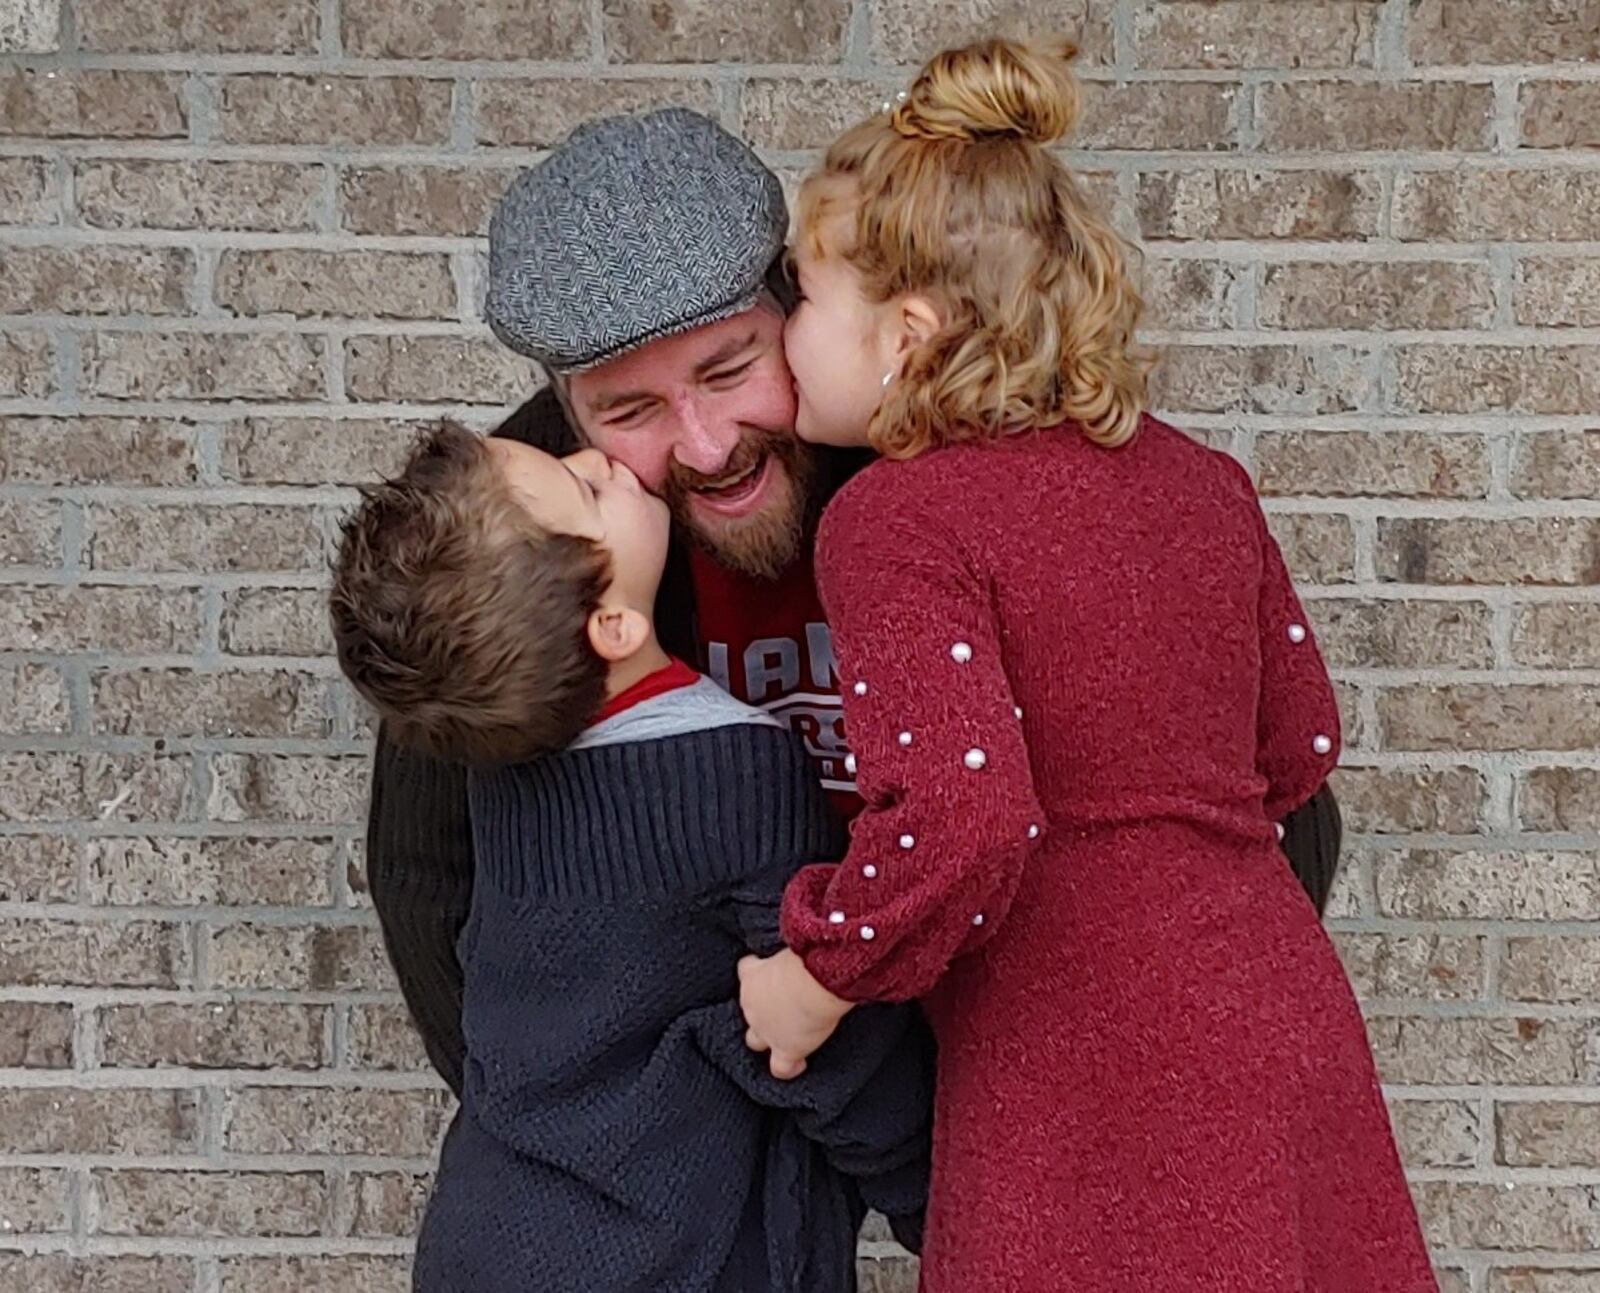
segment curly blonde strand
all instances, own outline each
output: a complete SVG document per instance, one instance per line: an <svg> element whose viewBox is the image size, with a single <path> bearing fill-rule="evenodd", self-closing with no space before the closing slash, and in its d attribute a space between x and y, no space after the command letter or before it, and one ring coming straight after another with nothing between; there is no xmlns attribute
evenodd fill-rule
<svg viewBox="0 0 1600 1293"><path fill-rule="evenodd" d="M945 320L943 330L917 349L884 400L868 432L875 449L889 457L908 457L934 446L1072 421L1102 446L1120 446L1135 435L1145 404L1149 358L1134 343L1142 302L1129 274L1129 248L1080 192L1071 172L1045 147L1069 130L1079 108L1076 83L1062 57L995 38L939 54L926 65L903 102L842 135L801 190L800 232L821 248L823 222L841 217L850 234L836 250L850 262L874 301L921 293L938 302Z"/></svg>

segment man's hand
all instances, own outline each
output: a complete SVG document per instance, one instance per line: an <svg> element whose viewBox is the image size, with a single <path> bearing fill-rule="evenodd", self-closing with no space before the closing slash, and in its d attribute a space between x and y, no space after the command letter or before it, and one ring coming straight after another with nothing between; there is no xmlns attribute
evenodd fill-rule
<svg viewBox="0 0 1600 1293"><path fill-rule="evenodd" d="M740 1000L747 1024L746 1043L752 1050L769 1053L769 1067L774 1078L791 1079L803 1073L807 1057L827 1041L853 1004L833 995L812 977L801 958L788 948L766 959L748 955L739 962Z"/></svg>

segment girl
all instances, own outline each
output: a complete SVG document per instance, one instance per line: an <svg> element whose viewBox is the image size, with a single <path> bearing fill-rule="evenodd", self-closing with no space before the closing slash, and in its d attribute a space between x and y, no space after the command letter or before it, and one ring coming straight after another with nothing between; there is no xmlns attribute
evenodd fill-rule
<svg viewBox="0 0 1600 1293"><path fill-rule="evenodd" d="M1435 1287L1357 1009L1338 959L1276 847L1274 826L1322 784L1338 759L1338 719L1329 678L1245 471L1144 413L1146 364L1132 343L1139 306L1121 245L1047 148L1070 129L1078 98L1065 62L1005 41L990 41L935 57L901 101L839 138L802 191L794 257L802 299L786 333L806 440L872 446L881 456L838 494L822 521L817 557L865 804L845 862L802 870L784 896L785 953L741 966L748 1041L792 1075L855 1002L923 999L941 1043L934 1176L922 1279L928 1293L1185 1290L1243 1293L1415 1293Z"/></svg>

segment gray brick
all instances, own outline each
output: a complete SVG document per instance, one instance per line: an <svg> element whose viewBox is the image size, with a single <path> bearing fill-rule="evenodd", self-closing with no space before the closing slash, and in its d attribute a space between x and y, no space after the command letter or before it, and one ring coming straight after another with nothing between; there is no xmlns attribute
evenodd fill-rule
<svg viewBox="0 0 1600 1293"><path fill-rule="evenodd" d="M194 1264L189 1258L170 1256L72 1256L55 1253L7 1253L0 1253L0 1288L36 1293L191 1293L196 1278Z"/></svg>
<svg viewBox="0 0 1600 1293"><path fill-rule="evenodd" d="M189 122L181 100L182 77L157 72L0 67L0 135L70 138L170 139L186 136Z"/></svg>
<svg viewBox="0 0 1600 1293"><path fill-rule="evenodd" d="M70 1068L73 1061L73 1012L69 1005L33 1002L0 1002L0 1068L34 1068L53 1069Z"/></svg>
<svg viewBox="0 0 1600 1293"><path fill-rule="evenodd" d="M59 506L48 502L0 498L0 565L45 566L59 564L63 558L62 533Z"/></svg>
<svg viewBox="0 0 1600 1293"><path fill-rule="evenodd" d="M314 229L318 223L323 171L320 166L248 161L174 161L143 159L85 159L74 163L75 196L80 216L90 226L107 229L197 229L292 232Z"/></svg>
<svg viewBox="0 0 1600 1293"><path fill-rule="evenodd" d="M227 478L253 484L321 485L370 483L399 473L417 436L436 425L430 422L367 418L337 419L309 418L249 418L225 427L222 437L222 472Z"/></svg>
<svg viewBox="0 0 1600 1293"><path fill-rule="evenodd" d="M16 330L0 331L0 398L43 398L56 393L55 352L49 337L42 333Z"/></svg>
<svg viewBox="0 0 1600 1293"><path fill-rule="evenodd" d="M331 1024L328 1007L255 1002L110 1006L99 1013L101 1063L108 1068L288 1069L316 1070L330 1061L325 1038Z"/></svg>
<svg viewBox="0 0 1600 1293"><path fill-rule="evenodd" d="M211 757L212 793L206 809L212 819L224 822L300 822L320 824L353 824L364 819L367 801L368 770L365 758L354 756L224 754Z"/></svg>
<svg viewBox="0 0 1600 1293"><path fill-rule="evenodd" d="M94 837L87 842L90 900L110 904L179 906L190 905L238 905L322 906L331 903L335 845L331 839L286 839L219 836L197 837Z"/></svg>
<svg viewBox="0 0 1600 1293"><path fill-rule="evenodd" d="M375 927L351 925L314 925L238 924L210 931L208 958L212 983L220 988L253 988L289 991L373 991L393 988L393 977L379 932Z"/></svg>
<svg viewBox="0 0 1600 1293"><path fill-rule="evenodd" d="M343 43L348 54L371 58L565 61L588 52L588 8L579 0L548 0L532 5L516 0L484 0L464 8L442 0L412 0L401 6L382 0L343 0Z"/></svg>
<svg viewBox="0 0 1600 1293"><path fill-rule="evenodd" d="M328 680L316 675L279 669L219 672L184 669L140 669L97 672L90 679L95 731L113 734L321 737L332 734Z"/></svg>
<svg viewBox="0 0 1600 1293"><path fill-rule="evenodd" d="M68 1208L69 1174L65 1170L13 1166L0 1168L0 1217L4 1217L8 1235L62 1233L69 1229Z"/></svg>
<svg viewBox="0 0 1600 1293"><path fill-rule="evenodd" d="M196 431L192 424L176 420L82 416L74 418L36 417L0 417L0 478L21 483L56 485L91 484L174 486L194 483L198 476Z"/></svg>
<svg viewBox="0 0 1600 1293"><path fill-rule="evenodd" d="M182 652L197 649L202 628L199 596L194 590L179 588L148 588L79 584L71 585L9 585L0 601L0 650L83 652L112 642L126 652Z"/></svg>
<svg viewBox="0 0 1600 1293"><path fill-rule="evenodd" d="M530 398L545 382L532 363L491 340L445 337L361 336L345 342L346 394L351 400L434 403L455 402L509 405Z"/></svg>
<svg viewBox="0 0 1600 1293"><path fill-rule="evenodd" d="M144 1090L130 1089L88 1090L65 1087L32 1087L0 1090L0 1153L35 1154L167 1155L198 1152L200 1138L200 1115L196 1093L182 1089ZM10 1287L0 1279L0 1288Z"/></svg>
<svg viewBox="0 0 1600 1293"><path fill-rule="evenodd" d="M225 309L245 317L285 314L300 317L350 317L416 319L450 319L456 315L455 289L448 257L438 253L420 254L379 251L333 251L269 250L224 252L217 270L217 302Z"/></svg>
<svg viewBox="0 0 1600 1293"><path fill-rule="evenodd" d="M137 820L184 820L193 813L189 758L180 756L62 751L0 752L0 821L51 822L87 819L120 821Z"/></svg>
<svg viewBox="0 0 1600 1293"><path fill-rule="evenodd" d="M71 838L53 835L0 835L0 901L65 902L77 897L79 843Z"/></svg>
<svg viewBox="0 0 1600 1293"><path fill-rule="evenodd" d="M188 975L188 958L181 928L174 924L142 920L95 923L65 920L0 917L0 980L16 986L119 987L175 988Z"/></svg>
<svg viewBox="0 0 1600 1293"><path fill-rule="evenodd" d="M328 549L326 510L316 507L270 504L152 505L110 503L86 508L85 556L92 569L107 571L190 571L319 572Z"/></svg>
<svg viewBox="0 0 1600 1293"><path fill-rule="evenodd" d="M322 1174L247 1172L234 1173L131 1170L93 1172L99 1232L107 1235L193 1237L281 1237L315 1236L324 1230L328 1208L328 1186Z"/></svg>
<svg viewBox="0 0 1600 1293"><path fill-rule="evenodd" d="M444 1128L449 1104L447 1093L435 1089L410 1091L259 1087L230 1092L224 1123L225 1144L230 1152L246 1154L358 1154L426 1157L433 1153Z"/></svg>
<svg viewBox="0 0 1600 1293"><path fill-rule="evenodd" d="M317 52L318 0L75 0L74 8L80 47L95 52L311 54Z"/></svg>
<svg viewBox="0 0 1600 1293"><path fill-rule="evenodd" d="M306 1256L228 1257L220 1263L221 1278L220 1293L411 1293L411 1267L409 1259L401 1256L359 1255L355 1256Z"/></svg>
<svg viewBox="0 0 1600 1293"><path fill-rule="evenodd" d="M222 82L218 99L218 123L223 140L241 144L299 144L311 142L347 146L441 145L449 141L452 87L448 80L395 77L294 76L264 72L228 77Z"/></svg>
<svg viewBox="0 0 1600 1293"><path fill-rule="evenodd" d="M245 334L169 333L100 333L84 338L85 381L90 392L101 398L116 400L272 401L316 399L324 394L323 358L325 343L323 338L289 333Z"/></svg>
<svg viewBox="0 0 1600 1293"><path fill-rule="evenodd" d="M1382 854L1378 859L1377 886L1380 909L1385 915L1422 919L1600 920L1600 857L1591 853L1536 850L1466 850L1458 852L1423 849Z"/></svg>
<svg viewBox="0 0 1600 1293"><path fill-rule="evenodd" d="M225 596L221 628L223 650L240 656L257 655L319 656L334 652L325 591L318 589L278 588L253 588L234 591Z"/></svg>
<svg viewBox="0 0 1600 1293"><path fill-rule="evenodd" d="M71 709L67 681L63 673L54 666L24 662L16 664L0 664L0 734L64 734L71 729Z"/></svg>
<svg viewBox="0 0 1600 1293"><path fill-rule="evenodd" d="M604 36L609 57L615 62L683 63L746 62L769 63L823 63L835 61L842 52L844 35L849 17L849 0L793 0L790 4L765 10L759 20L752 21L747 13L712 0L677 0L671 5L652 4L647 0L603 0ZM567 25L581 40L581 26L571 18ZM575 0L558 0L557 10L576 5Z"/></svg>
<svg viewBox="0 0 1600 1293"><path fill-rule="evenodd" d="M7 249L6 273L0 280L0 314L57 313L89 315L175 315L189 312L195 269L192 254L182 249L81 246L73 247L24 247Z"/></svg>

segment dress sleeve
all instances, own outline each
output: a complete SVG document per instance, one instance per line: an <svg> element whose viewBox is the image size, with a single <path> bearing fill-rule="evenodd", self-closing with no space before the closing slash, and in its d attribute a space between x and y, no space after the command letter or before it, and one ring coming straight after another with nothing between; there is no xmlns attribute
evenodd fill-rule
<svg viewBox="0 0 1600 1293"><path fill-rule="evenodd" d="M1277 544L1256 507L1263 554L1258 616L1261 662L1257 749L1257 769L1267 782L1265 806L1268 817L1277 823L1309 801L1336 767L1340 749L1340 720L1334 690L1311 628Z"/></svg>
<svg viewBox="0 0 1600 1293"><path fill-rule="evenodd" d="M818 542L818 583L833 635L848 733L864 808L853 824L851 843L843 863L803 869L785 891L782 934L818 980L836 994L851 1000L907 1000L927 993L955 958L977 949L1004 920L1028 857L1044 833L1044 817L1034 788L1021 719L1005 669L1003 641L986 582L944 524L873 486L898 468L887 465L858 477L829 506Z"/></svg>

